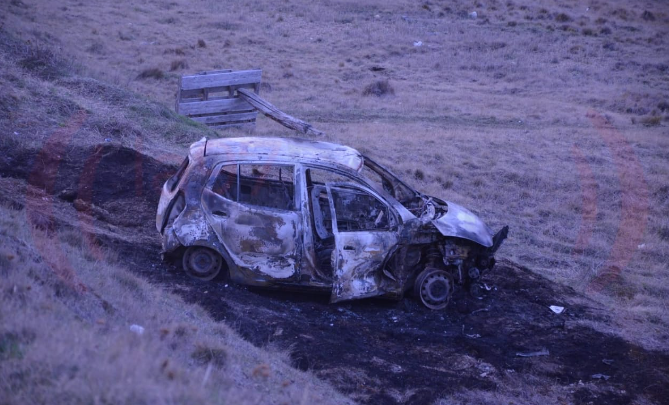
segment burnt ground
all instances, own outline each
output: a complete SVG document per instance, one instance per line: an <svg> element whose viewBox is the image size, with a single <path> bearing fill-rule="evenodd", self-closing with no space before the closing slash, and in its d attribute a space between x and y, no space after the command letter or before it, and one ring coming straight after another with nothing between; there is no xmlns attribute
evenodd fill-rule
<svg viewBox="0 0 669 405"><path fill-rule="evenodd" d="M502 260L484 280L490 289L480 301L458 292L446 311L430 311L411 299L395 302L372 299L331 305L324 296L252 289L224 282L203 283L191 280L176 268L159 260L159 244L153 222L160 184L173 169L130 149L111 144L85 148L64 149L56 158L57 145L46 150L11 150L0 158L0 201L16 208L31 207L31 184L46 196L40 200L52 202L49 210L33 209L29 216L37 226L49 228L81 228L82 216L90 219L96 243L118 253L119 260L136 273L207 309L213 318L227 323L256 346L270 345L289 351L295 367L312 371L361 403L374 404L426 404L464 388L494 390L511 376L523 378L540 378L565 388L573 403L631 404L641 397L663 404L669 396L669 354L653 352L586 326L583 321L611 322L606 312L571 289L555 284L517 264ZM547 349L548 356L522 357L517 354L535 352ZM561 314L553 314L548 305L563 305L567 309ZM593 377L600 374L609 379Z"/></svg>

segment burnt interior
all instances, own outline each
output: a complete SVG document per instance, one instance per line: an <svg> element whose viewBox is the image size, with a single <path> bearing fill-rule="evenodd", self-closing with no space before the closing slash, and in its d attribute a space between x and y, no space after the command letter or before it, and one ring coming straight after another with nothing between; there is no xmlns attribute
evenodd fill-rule
<svg viewBox="0 0 669 405"><path fill-rule="evenodd" d="M276 209L295 210L295 198L294 173L293 166L268 164L236 164L221 167L213 186L212 190L218 194L230 200L242 203Z"/></svg>
<svg viewBox="0 0 669 405"><path fill-rule="evenodd" d="M334 207L336 222L338 232L369 231L388 231L396 224L396 220L387 206L372 195L355 187L349 183L342 184L341 180L347 179L341 176L335 175L327 176L322 173L312 176L312 171L323 171L318 169L307 169L306 174L307 190L309 197L309 206L312 213L310 221L313 229L314 249L319 270L328 277L332 277L334 263L332 252L335 248L335 242L333 232L333 217L330 202L331 197ZM331 187L329 195L326 185L327 180L340 180L336 183L337 187Z"/></svg>

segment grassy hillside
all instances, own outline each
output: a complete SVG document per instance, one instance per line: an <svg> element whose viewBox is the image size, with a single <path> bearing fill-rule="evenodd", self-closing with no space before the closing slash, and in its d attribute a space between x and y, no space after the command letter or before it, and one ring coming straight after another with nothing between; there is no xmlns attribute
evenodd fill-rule
<svg viewBox="0 0 669 405"><path fill-rule="evenodd" d="M149 283L128 270L112 247L119 243L140 245L155 242L155 236L137 232L137 221L150 223L159 181L147 186L149 208L127 206L123 186L127 178L111 182L106 189L115 189L106 204L85 198L85 177L81 157L94 156L96 143L115 145L103 152L138 150L157 153L168 162L172 153L183 154L184 144L212 133L178 117L164 108L123 89L77 75L66 62L47 51L18 42L4 32L0 32L0 81L6 90L0 104L3 130L0 187L0 363L0 400L3 404L106 403L124 404L217 403L345 403L349 401L309 374L291 368L287 352L260 350L242 339L226 325L215 321L201 308ZM148 156L136 153L146 161L145 168L160 164ZM115 162L116 176L123 176L121 162ZM100 175L106 166L99 164L93 168ZM169 173L169 164L156 173ZM77 189L76 199L66 196Z"/></svg>

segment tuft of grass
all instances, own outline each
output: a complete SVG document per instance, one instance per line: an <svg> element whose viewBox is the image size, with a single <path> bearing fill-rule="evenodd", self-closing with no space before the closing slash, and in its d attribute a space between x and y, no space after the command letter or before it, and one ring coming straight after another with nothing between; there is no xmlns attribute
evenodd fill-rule
<svg viewBox="0 0 669 405"><path fill-rule="evenodd" d="M165 49L162 53L165 55L168 55L173 54L177 56L185 56L186 54L185 50L181 47L177 47L179 48L169 48Z"/></svg>
<svg viewBox="0 0 669 405"><path fill-rule="evenodd" d="M379 80L372 83L366 86L363 90L362 94L365 96L371 96L371 95L379 97L390 95L394 95L395 93L394 89L387 80Z"/></svg>
<svg viewBox="0 0 669 405"><path fill-rule="evenodd" d="M641 124L647 127L657 126L661 124L662 118L661 116L657 115L653 116L650 116L642 117L639 121Z"/></svg>
<svg viewBox="0 0 669 405"><path fill-rule="evenodd" d="M642 14L641 16L643 20L648 21L655 21L656 19L655 15L651 12L647 10L645 10Z"/></svg>
<svg viewBox="0 0 669 405"><path fill-rule="evenodd" d="M572 21L572 18L568 15L565 13L560 13L555 16L555 21L560 22L568 22Z"/></svg>
<svg viewBox="0 0 669 405"><path fill-rule="evenodd" d="M18 62L19 66L29 71L46 80L52 80L69 76L73 69L72 64L67 62L48 49L39 47L31 47Z"/></svg>
<svg viewBox="0 0 669 405"><path fill-rule="evenodd" d="M228 353L226 349L221 347L210 346L202 344L197 344L195 350L191 353L191 357L197 362L205 365L210 363L220 368L225 366L227 362L228 358Z"/></svg>
<svg viewBox="0 0 669 405"><path fill-rule="evenodd" d="M158 23L167 24L176 24L178 21L178 19L172 16L169 17L158 21L160 22Z"/></svg>
<svg viewBox="0 0 669 405"><path fill-rule="evenodd" d="M630 13L625 9L623 8L619 8L615 10L611 13L611 14L618 17L624 21L628 21L630 17Z"/></svg>
<svg viewBox="0 0 669 405"><path fill-rule="evenodd" d="M216 29L217 30L230 31L234 31L239 29L239 24L228 21L217 21L219 22L214 22L209 24L209 26Z"/></svg>
<svg viewBox="0 0 669 405"><path fill-rule="evenodd" d="M161 69L157 68L147 68L139 73L136 78L139 79L146 79L151 78L159 80L164 78L165 76L164 72Z"/></svg>
<svg viewBox="0 0 669 405"><path fill-rule="evenodd" d="M171 62L170 69L170 71L174 71L188 68L189 65L185 59L178 59L180 60L175 60Z"/></svg>
<svg viewBox="0 0 669 405"><path fill-rule="evenodd" d="M86 49L87 52L100 55L104 53L105 46L104 46L103 42L102 42L98 40L94 40Z"/></svg>
<svg viewBox="0 0 669 405"><path fill-rule="evenodd" d="M118 34L119 39L122 41L131 41L136 38L132 34L125 32L119 31Z"/></svg>
<svg viewBox="0 0 669 405"><path fill-rule="evenodd" d="M589 28L583 28L582 30L582 34L586 36L595 36L595 33L593 29Z"/></svg>
<svg viewBox="0 0 669 405"><path fill-rule="evenodd" d="M19 360L23 358L28 345L30 345L35 339L35 333L27 330L23 330L19 333L13 332L7 332L3 334L0 334L0 361L17 359Z"/></svg>
<svg viewBox="0 0 669 405"><path fill-rule="evenodd" d="M657 233L661 240L668 242L669 242L669 226L667 225L662 225L657 229Z"/></svg>

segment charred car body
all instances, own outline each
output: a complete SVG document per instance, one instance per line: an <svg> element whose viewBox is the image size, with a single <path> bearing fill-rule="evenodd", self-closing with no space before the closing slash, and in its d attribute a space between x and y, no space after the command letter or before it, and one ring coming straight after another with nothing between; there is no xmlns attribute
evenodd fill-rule
<svg viewBox="0 0 669 405"><path fill-rule="evenodd" d="M410 290L430 309L445 308L456 284L475 289L482 273L495 265L494 255L507 235L507 226L495 234L473 213L455 204L421 194L409 187L386 169L349 147L329 143L295 139L267 138L231 138L199 141L191 145L189 154L175 175L164 184L157 213L156 226L162 237L163 254L181 259L185 271L196 279L211 280L222 272L236 282L255 286L323 290L331 294L331 302L377 296L400 299Z"/></svg>

